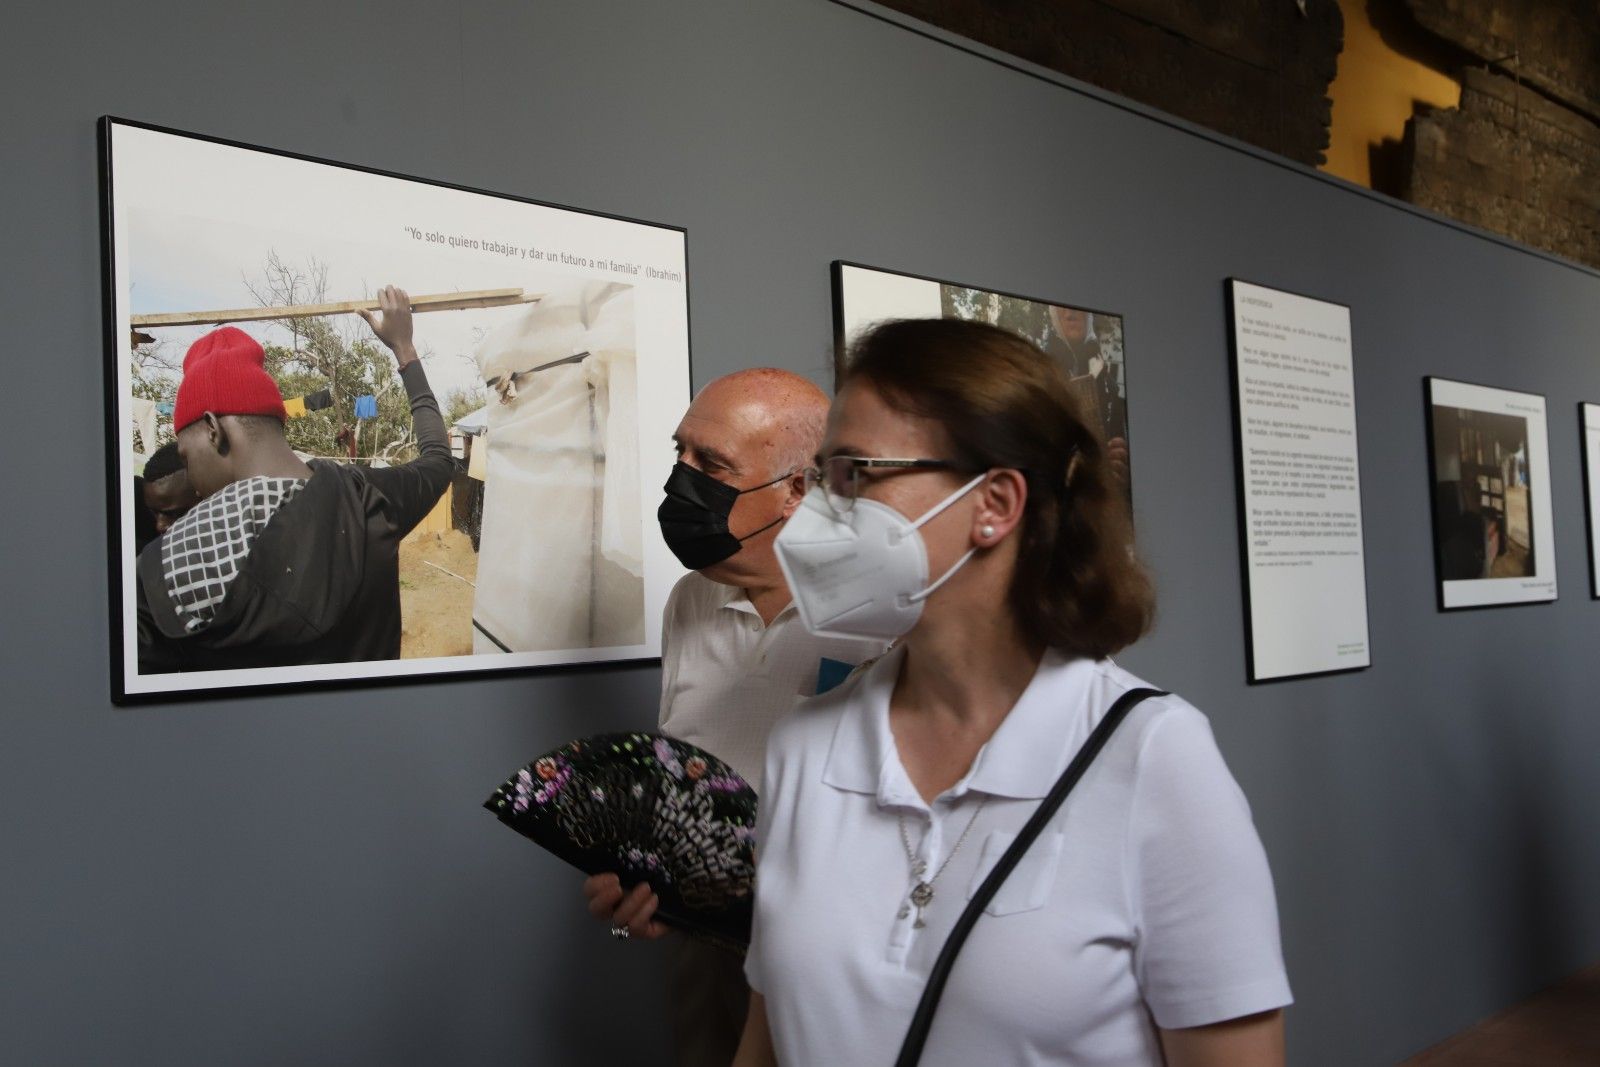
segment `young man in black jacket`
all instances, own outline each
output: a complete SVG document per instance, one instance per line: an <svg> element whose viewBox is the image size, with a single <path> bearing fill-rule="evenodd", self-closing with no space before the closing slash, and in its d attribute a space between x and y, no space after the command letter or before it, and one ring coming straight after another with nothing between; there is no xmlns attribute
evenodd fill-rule
<svg viewBox="0 0 1600 1067"><path fill-rule="evenodd" d="M401 467L371 469L319 460L303 463L284 438L285 411L278 389L265 370L261 345L237 328L223 327L198 339L187 354L174 412L174 426L191 485L204 499L141 553L138 563L138 654L141 673L265 667L399 658L400 652L399 542L434 507L448 485L454 464L443 419L412 341L411 310L406 292L388 286L379 293L380 312L361 312L380 340L394 352L410 401L420 456Z"/></svg>
<svg viewBox="0 0 1600 1067"><path fill-rule="evenodd" d="M151 520L151 534L138 544L139 550L167 530L199 502L200 498L189 483L175 439L160 447L146 459L142 475L142 484L135 496L135 509Z"/></svg>

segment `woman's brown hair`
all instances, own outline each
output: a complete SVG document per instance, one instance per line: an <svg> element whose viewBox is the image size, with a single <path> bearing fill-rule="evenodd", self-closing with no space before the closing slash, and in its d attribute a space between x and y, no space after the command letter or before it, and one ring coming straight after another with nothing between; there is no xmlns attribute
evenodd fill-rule
<svg viewBox="0 0 1600 1067"><path fill-rule="evenodd" d="M1028 488L1016 568L1009 593L1010 604L1025 633L1069 655L1101 659L1136 641L1150 627L1154 609L1153 585L1135 556L1123 485L1106 458L1103 442L1083 418L1063 372L1049 356L1017 334L981 323L948 318L887 321L862 334L848 350L841 386L858 382L869 385L894 409L938 423L950 446L949 459L970 472L1006 467L1023 472Z"/></svg>

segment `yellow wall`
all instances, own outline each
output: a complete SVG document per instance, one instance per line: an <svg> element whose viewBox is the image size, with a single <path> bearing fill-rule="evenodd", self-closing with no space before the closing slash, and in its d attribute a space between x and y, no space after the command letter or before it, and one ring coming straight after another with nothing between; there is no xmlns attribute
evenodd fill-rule
<svg viewBox="0 0 1600 1067"><path fill-rule="evenodd" d="M1339 0L1345 23L1345 48L1339 57L1337 75L1328 92L1332 101L1331 142L1323 169L1345 179L1371 187L1369 148L1386 140L1398 142L1403 136L1405 124L1420 103L1451 109L1459 104L1460 88L1458 81L1394 50L1382 40L1367 15L1366 0Z"/></svg>

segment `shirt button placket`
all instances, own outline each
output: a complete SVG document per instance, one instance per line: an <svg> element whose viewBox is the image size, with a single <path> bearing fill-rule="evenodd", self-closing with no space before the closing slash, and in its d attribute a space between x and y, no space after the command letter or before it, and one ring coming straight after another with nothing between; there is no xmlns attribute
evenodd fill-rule
<svg viewBox="0 0 1600 1067"><path fill-rule="evenodd" d="M750 616L749 620L752 633L757 635L750 659L749 670L753 676L766 676L769 672L769 653L773 632L771 628L763 625L758 617Z"/></svg>

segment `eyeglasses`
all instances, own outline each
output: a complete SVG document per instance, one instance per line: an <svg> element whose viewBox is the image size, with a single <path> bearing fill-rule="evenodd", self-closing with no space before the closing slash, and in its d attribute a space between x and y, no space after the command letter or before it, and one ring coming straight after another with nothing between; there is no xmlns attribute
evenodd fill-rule
<svg viewBox="0 0 1600 1067"><path fill-rule="evenodd" d="M921 470L956 470L960 467L951 461L917 458L875 458L848 456L832 456L822 461L820 467L808 469L805 473L807 491L818 485L823 486L829 505L840 518L847 516L853 508L858 495L861 470L865 468L883 469L898 472Z"/></svg>

